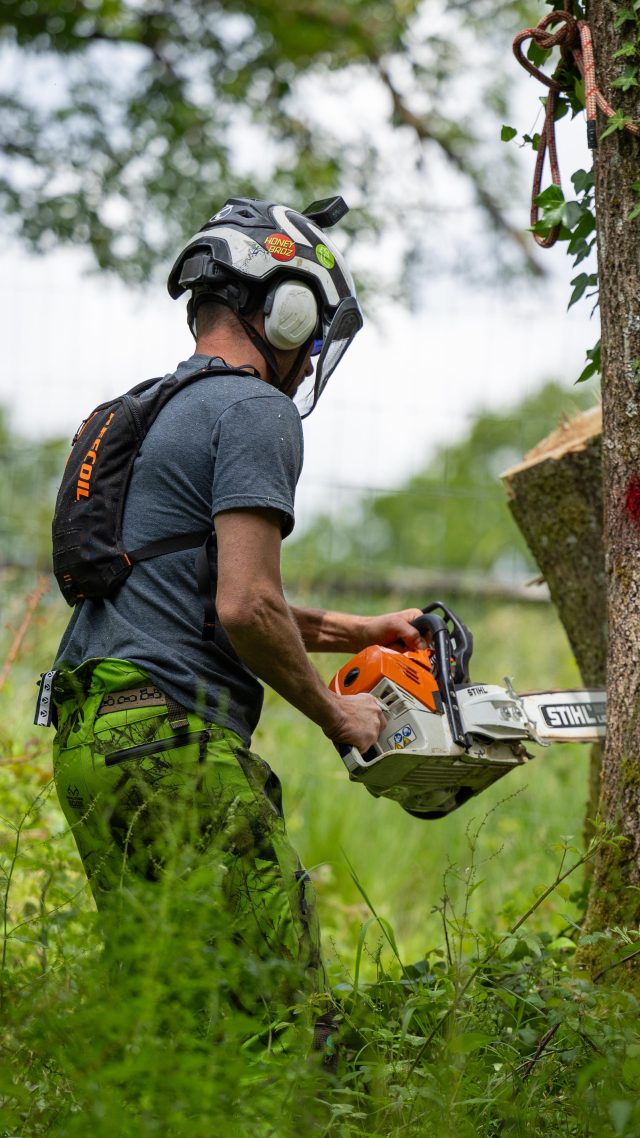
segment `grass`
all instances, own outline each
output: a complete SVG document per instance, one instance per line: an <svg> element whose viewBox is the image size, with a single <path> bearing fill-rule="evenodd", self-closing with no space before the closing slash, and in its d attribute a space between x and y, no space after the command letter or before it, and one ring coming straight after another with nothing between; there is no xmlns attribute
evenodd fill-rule
<svg viewBox="0 0 640 1138"><path fill-rule="evenodd" d="M50 665L68 612L52 594L41 601L0 694L0 815L4 817L0 886L4 896L0 1002L7 1041L0 1070L0 1138L29 1138L38 1135L138 1138L284 1137L312 1133L351 1138L377 1133L403 1138L430 1131L462 1138L564 1135L635 1138L640 1130L640 1047L636 1004L629 994L573 974L571 965L580 917L583 808L587 791L587 748L552 747L454 814L436 823L422 822L350 784L332 747L316 729L270 692L254 746L282 777L290 835L314 878L332 980L341 1002L342 1054L339 1080L327 1082L299 1056L243 1050L244 1019L226 1019L225 1046L204 1042L188 1016L188 996L202 951L185 927L179 933L186 969L175 968L175 937L158 938L151 913L142 918L150 953L142 984L112 971L100 952L101 934L72 842L50 788L49 733L31 728L35 678ZM457 607L476 635L472 679L491 682L513 674L517 688L575 686L579 681L563 632L547 607L466 603ZM213 994L223 992L238 961L205 959L206 983ZM25 610L25 583L5 581L7 622L17 628ZM609 933L618 957L634 949L621 932ZM316 664L327 679L342 660L318 657ZM6 628L0 648L0 667L15 634ZM412 598L390 598L383 607L401 607ZM559 879L572 860L579 866L564 882Z"/></svg>

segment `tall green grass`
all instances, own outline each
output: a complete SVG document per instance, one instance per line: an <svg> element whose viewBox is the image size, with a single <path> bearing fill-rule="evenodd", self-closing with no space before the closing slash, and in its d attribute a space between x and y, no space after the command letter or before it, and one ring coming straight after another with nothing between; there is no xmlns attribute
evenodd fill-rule
<svg viewBox="0 0 640 1138"><path fill-rule="evenodd" d="M206 984L215 1019L236 971L257 992L271 984L268 961L265 973L228 953L204 952L195 925L150 908L135 931L146 961L117 967L101 950L102 934L70 836L52 793L48 733L31 728L35 677L50 665L67 613L53 595L41 604L0 695L1 935L0 1008L5 1035L0 1054L0 1136L227 1138L290 1138L313 1133L355 1138L374 1133L404 1138L431 1132L465 1138L580 1136L634 1138L640 1133L640 1048L636 1002L614 983L624 978L624 968L612 968L605 987L571 970L581 911L582 818L587 789L587 749L568 746L539 751L535 760L440 822L421 822L349 782L336 753L319 731L271 693L253 745L282 777L289 831L315 881L332 981L339 1002L340 1056L337 1078L326 1074L296 1049L282 1053L283 1023L272 1023L271 1042L247 1043L248 1024L241 1008L225 1013L223 1026L204 1034L188 1012L193 985ZM511 674L520 688L573 685L579 682L566 641L550 608L466 603L457 606L476 634L472 678L492 682ZM17 627L24 610L24 585L6 589L5 620ZM611 931L612 963L634 952L634 938ZM327 680L342 660L318 657L316 663ZM409 604L415 598L389 598L378 610ZM0 667L14 634L5 629L0 650ZM299 1009L283 1010L283 1022L297 1023ZM559 880L572 860L579 867L564 880ZM197 896L207 905L206 884Z"/></svg>

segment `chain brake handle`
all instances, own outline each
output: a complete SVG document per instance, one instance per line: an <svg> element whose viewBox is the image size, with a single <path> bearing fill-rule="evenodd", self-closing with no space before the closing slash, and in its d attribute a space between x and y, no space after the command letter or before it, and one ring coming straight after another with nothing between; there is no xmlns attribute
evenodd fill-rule
<svg viewBox="0 0 640 1138"><path fill-rule="evenodd" d="M423 615L410 623L421 632L426 631L434 633L430 622L425 621L424 617L439 611L449 636L452 656L454 661L453 670L453 682L457 685L470 683L469 667L473 649L473 636L470 630L458 616L447 606L443 602L435 601L422 608Z"/></svg>

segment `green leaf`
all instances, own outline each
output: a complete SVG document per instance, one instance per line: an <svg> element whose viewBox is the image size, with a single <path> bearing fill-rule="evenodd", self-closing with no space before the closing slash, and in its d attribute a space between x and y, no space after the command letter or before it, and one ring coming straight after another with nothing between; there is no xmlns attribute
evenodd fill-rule
<svg viewBox="0 0 640 1138"><path fill-rule="evenodd" d="M550 51L540 48L532 39L527 50L527 58L538 68L542 66L551 53Z"/></svg>
<svg viewBox="0 0 640 1138"><path fill-rule="evenodd" d="M575 951L576 947L575 942L568 937L564 936L559 936L552 941L549 945L549 949L552 951L561 951L559 950Z"/></svg>
<svg viewBox="0 0 640 1138"><path fill-rule="evenodd" d="M631 22L635 23L636 16L634 11L629 8L624 8L618 14L614 22L614 27L617 31L627 23Z"/></svg>
<svg viewBox="0 0 640 1138"><path fill-rule="evenodd" d="M576 194L582 193L586 193L592 189L594 185L594 176L593 171L586 171L581 169L574 172L571 176L571 180L573 184Z"/></svg>
<svg viewBox="0 0 640 1138"><path fill-rule="evenodd" d="M584 212L584 208L577 202L572 201L565 203L561 213L562 223L569 229L574 229L582 219Z"/></svg>
<svg viewBox="0 0 640 1138"><path fill-rule="evenodd" d="M622 90L624 92L634 87L638 86L637 69L633 68L627 68L619 78L612 82L612 87Z"/></svg>
<svg viewBox="0 0 640 1138"><path fill-rule="evenodd" d="M634 206L630 212L627 217L627 221L632 221L637 219L640 215L640 202Z"/></svg>
<svg viewBox="0 0 640 1138"><path fill-rule="evenodd" d="M517 947L519 942L516 937L507 937L500 946L498 952L500 958L507 959L511 956Z"/></svg>
<svg viewBox="0 0 640 1138"><path fill-rule="evenodd" d="M576 384L584 382L594 376L599 374L601 369L601 344L599 340L593 349L587 350L586 355L589 362L575 382Z"/></svg>
<svg viewBox="0 0 640 1138"><path fill-rule="evenodd" d="M538 151L540 140L540 134L536 132L532 135L526 134L523 135L523 141L530 144L535 153Z"/></svg>
<svg viewBox="0 0 640 1138"><path fill-rule="evenodd" d="M455 1054L465 1054L485 1047L493 1043L493 1036L480 1032L471 1032L454 1037L449 1044L449 1050Z"/></svg>
<svg viewBox="0 0 640 1138"><path fill-rule="evenodd" d="M597 285L598 281L597 274L592 274L582 273L572 279L571 284L574 286L568 306L570 308L581 299L587 289Z"/></svg>
<svg viewBox="0 0 640 1138"><path fill-rule="evenodd" d="M501 129L501 140L506 143L516 137L518 133L516 129L512 127L507 125L503 125Z"/></svg>
<svg viewBox="0 0 640 1138"><path fill-rule="evenodd" d="M613 53L613 58L628 57L634 56L636 54L637 46L635 42L631 41L626 41L619 50Z"/></svg>
<svg viewBox="0 0 640 1138"><path fill-rule="evenodd" d="M536 196L535 201L537 205L544 207L551 203L560 202L564 202L564 197L563 192L560 186L550 185L546 189Z"/></svg>
<svg viewBox="0 0 640 1138"><path fill-rule="evenodd" d="M630 116L625 116L621 110L617 110L611 118L608 125L600 136L600 141L617 131L624 130L625 125L633 121Z"/></svg>
<svg viewBox="0 0 640 1138"><path fill-rule="evenodd" d="M536 957L541 957L542 953L542 946L539 937L533 934L528 934L523 937L524 942L532 955Z"/></svg>

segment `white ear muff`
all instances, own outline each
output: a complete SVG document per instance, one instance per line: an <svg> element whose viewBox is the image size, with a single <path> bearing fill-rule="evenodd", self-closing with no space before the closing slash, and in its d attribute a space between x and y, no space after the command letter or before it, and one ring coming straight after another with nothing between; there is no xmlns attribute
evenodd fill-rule
<svg viewBox="0 0 640 1138"><path fill-rule="evenodd" d="M300 347L312 337L318 323L318 307L313 291L304 283L295 281L281 283L269 293L265 301L265 334L269 343L276 348L287 350Z"/></svg>

